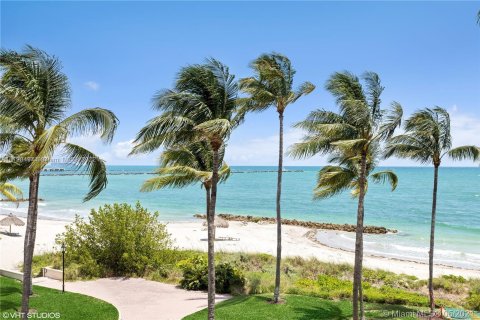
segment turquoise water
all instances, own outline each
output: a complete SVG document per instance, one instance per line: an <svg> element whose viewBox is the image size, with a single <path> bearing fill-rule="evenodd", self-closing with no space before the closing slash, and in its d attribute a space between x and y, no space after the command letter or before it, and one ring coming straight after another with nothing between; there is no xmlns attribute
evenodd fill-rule
<svg viewBox="0 0 480 320"><path fill-rule="evenodd" d="M180 189L169 189L148 193L138 192L142 182L153 175L145 174L152 171L155 167L127 166L109 166L109 184L102 194L90 202L81 203L88 187L88 178L84 176L70 176L69 172L49 173L41 177L40 196L46 200L40 203L39 215L57 218L71 219L75 214L87 215L90 209L105 203L120 202L134 203L139 200L146 208L159 211L162 220L181 221L191 220L193 214L205 212L204 190L198 185ZM366 237L366 252L423 261L428 249L433 173L433 168L387 168L394 170L400 178L397 191L391 192L388 186L370 184L366 200L366 223L400 230L398 234ZM436 244L437 263L480 269L480 168L440 168ZM315 184L318 167L284 167L291 172L284 172L282 208L284 218L341 223L355 223L356 201L347 193L329 199L318 201L312 201L312 190ZM234 172L228 181L219 187L217 212L274 217L275 211L276 167L233 167ZM329 245L349 249L353 238L350 234L319 238ZM24 203L18 208L0 202L2 213L14 211L20 214L26 211ZM27 192L27 181L17 183Z"/></svg>

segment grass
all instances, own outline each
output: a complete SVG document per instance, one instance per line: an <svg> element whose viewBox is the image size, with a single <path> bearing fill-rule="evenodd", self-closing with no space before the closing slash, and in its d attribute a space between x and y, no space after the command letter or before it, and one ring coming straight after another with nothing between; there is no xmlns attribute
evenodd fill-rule
<svg viewBox="0 0 480 320"><path fill-rule="evenodd" d="M104 320L116 320L120 317L117 309L112 305L104 301L91 297L75 293L63 292L58 290L46 288L38 286L33 287L34 294L30 300L30 309L35 309L39 317L43 316L44 319L47 315L44 313L51 313L59 315L59 317L55 317L55 315L51 314L50 318L57 318L67 320L93 319ZM14 317L12 314L16 313L20 310L21 304L21 282L16 280L4 277L0 277L0 319L10 319Z"/></svg>
<svg viewBox="0 0 480 320"><path fill-rule="evenodd" d="M352 307L350 302L346 301L330 301L308 296L294 295L283 295L284 303L276 305L269 303L270 295L253 295L251 296L238 296L226 301L217 304L216 309L216 318L222 320L269 320L273 319L282 320L309 320L313 319L344 320L349 320L352 316ZM413 316L419 309L398 306L371 304L366 304L366 319L393 319L412 320L417 318ZM207 318L207 308L184 318L184 320L202 320ZM399 316L395 317L397 311Z"/></svg>

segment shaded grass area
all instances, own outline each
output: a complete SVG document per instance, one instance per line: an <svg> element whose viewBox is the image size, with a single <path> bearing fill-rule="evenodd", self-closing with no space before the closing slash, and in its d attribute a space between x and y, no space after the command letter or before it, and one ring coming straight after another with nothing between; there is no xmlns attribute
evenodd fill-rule
<svg viewBox="0 0 480 320"><path fill-rule="evenodd" d="M75 293L63 292L58 290L35 286L33 288L34 294L30 300L30 310L35 309L39 317L44 313L58 313L60 317L56 317L52 314L49 318L56 318L68 320L82 320L87 319L110 320L116 320L120 317L117 309L112 305L104 301L91 297ZM15 318L13 314L20 310L22 293L21 288L21 282L14 279L4 277L0 277L0 319L10 319ZM47 317L43 314L43 318Z"/></svg>
<svg viewBox="0 0 480 320"><path fill-rule="evenodd" d="M269 302L270 295L254 295L250 296L238 296L226 301L217 304L216 309L216 318L220 320L249 320L253 319L260 320L274 319L281 320L309 320L313 319L344 320L349 320L352 316L352 306L350 302L346 301L330 301L308 296L294 295L286 295L282 297L285 300L283 304L274 305ZM371 304L366 304L366 315L367 319L397 319L410 320L417 319L414 315L419 309L398 306ZM202 320L207 318L207 309L205 309L183 318L185 320Z"/></svg>

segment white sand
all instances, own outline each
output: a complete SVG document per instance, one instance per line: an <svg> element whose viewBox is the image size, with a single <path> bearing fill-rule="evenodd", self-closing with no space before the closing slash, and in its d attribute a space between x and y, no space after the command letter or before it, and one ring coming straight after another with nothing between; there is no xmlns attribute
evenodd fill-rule
<svg viewBox="0 0 480 320"><path fill-rule="evenodd" d="M217 251L266 253L275 255L276 249L276 228L274 224L258 224L252 223L244 224L240 222L229 222L230 226L228 229L217 228L217 237L225 236L239 238L239 241L217 241L215 245ZM332 248L316 243L304 236L309 230L303 227L283 226L283 256L291 256L314 257L322 261L338 263L346 263L353 264L354 253ZM206 233L205 227L199 222L168 222L167 227L178 248L189 249L207 250ZM365 256L364 261L364 267L383 269L398 273L410 274L422 278L428 278L428 265L420 263L388 258ZM9 269L15 269L23 259L23 244L25 227L13 227L13 231L21 233L21 237L11 237L0 233L0 268ZM64 231L65 221L60 221L39 219L38 226L35 253L51 250L54 246L55 235ZM466 277L480 278L480 271L448 267L439 265L434 268L435 276L446 274L460 275ZM1 230L7 230L5 226Z"/></svg>

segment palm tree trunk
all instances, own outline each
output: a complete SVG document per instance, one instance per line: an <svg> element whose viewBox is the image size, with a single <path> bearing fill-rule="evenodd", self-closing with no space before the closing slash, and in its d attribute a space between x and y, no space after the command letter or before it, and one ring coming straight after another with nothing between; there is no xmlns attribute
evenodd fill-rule
<svg viewBox="0 0 480 320"><path fill-rule="evenodd" d="M437 196L438 174L439 165L435 164L434 167L434 175L433 196L432 205L431 228L430 239L429 262L429 277L428 284L430 304L430 310L432 314L435 310L435 306L433 286L433 264L434 250L435 228L436 212Z"/></svg>
<svg viewBox="0 0 480 320"><path fill-rule="evenodd" d="M359 320L359 296L362 277L363 246L363 236L364 208L365 189L366 171L366 160L367 156L366 152L362 152L361 159L360 167L359 188L359 193L357 213L356 239L355 246L354 280L353 285L353 320Z"/></svg>
<svg viewBox="0 0 480 320"><path fill-rule="evenodd" d="M275 285L273 302L278 304L279 300L281 275L281 256L282 252L281 215L281 192L282 184L283 162L283 112L279 112L279 154L278 163L277 184L276 207L277 236L277 249L276 264Z"/></svg>
<svg viewBox="0 0 480 320"><path fill-rule="evenodd" d="M26 320L29 309L29 299L32 294L32 262L34 251L36 231L38 208L38 194L40 173L35 173L29 177L30 182L29 187L29 203L27 221L24 244L24 255L23 278L22 305L22 318Z"/></svg>
<svg viewBox="0 0 480 320"><path fill-rule="evenodd" d="M215 284L215 255L214 251L215 231L215 227L214 223L215 219L215 211L218 179L219 147L218 145L212 145L213 149L213 162L211 194L210 195L209 212L207 216L208 232L208 320L215 320L215 291L216 293Z"/></svg>

